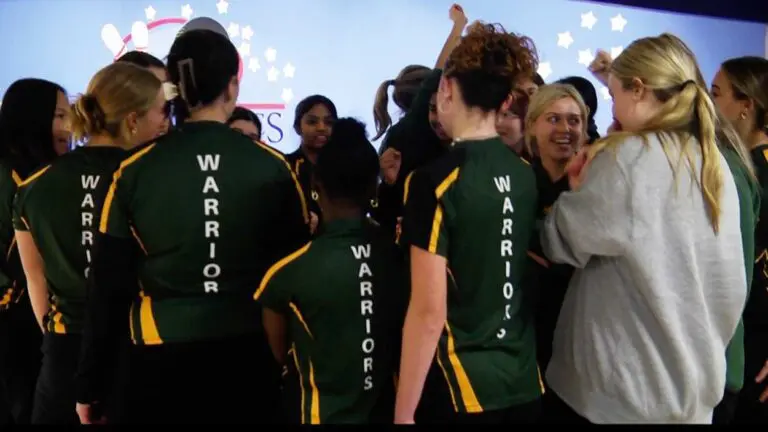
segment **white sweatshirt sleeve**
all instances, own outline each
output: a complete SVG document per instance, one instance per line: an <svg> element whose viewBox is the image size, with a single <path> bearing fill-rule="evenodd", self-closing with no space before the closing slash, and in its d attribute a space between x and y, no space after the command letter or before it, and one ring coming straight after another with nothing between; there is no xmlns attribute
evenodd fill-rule
<svg viewBox="0 0 768 432"><path fill-rule="evenodd" d="M623 148L630 143L622 143L616 148L603 151L596 155L588 166L583 182L578 190L562 193L553 206L545 221L541 236L544 254L553 262L568 264L578 268L584 268L592 256L619 256L631 242L632 224L632 201L630 187L622 161L622 156L627 156ZM629 153L636 153L630 149Z"/></svg>

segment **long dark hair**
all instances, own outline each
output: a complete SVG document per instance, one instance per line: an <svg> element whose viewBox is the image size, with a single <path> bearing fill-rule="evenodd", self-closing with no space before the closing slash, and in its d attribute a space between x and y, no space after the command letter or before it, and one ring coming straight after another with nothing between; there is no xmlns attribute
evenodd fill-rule
<svg viewBox="0 0 768 432"><path fill-rule="evenodd" d="M53 137L52 126L59 92L66 94L64 88L57 84L46 80L33 78L27 78L16 81L7 89L0 107L0 159L24 178L36 169L53 161L57 155L53 145Z"/></svg>

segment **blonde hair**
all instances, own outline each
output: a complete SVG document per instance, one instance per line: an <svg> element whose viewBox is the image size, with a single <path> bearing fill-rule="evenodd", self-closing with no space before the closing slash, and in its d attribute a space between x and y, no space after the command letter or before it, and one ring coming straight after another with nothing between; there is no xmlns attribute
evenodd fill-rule
<svg viewBox="0 0 768 432"><path fill-rule="evenodd" d="M81 140L101 134L106 134L115 139L125 141L129 140L131 133L128 129L126 122L127 117L133 113L141 116L147 113L155 103L158 92L163 84L150 70L125 62L115 62L98 71L90 81L85 94L80 95L72 107L72 131L74 139Z"/></svg>
<svg viewBox="0 0 768 432"><path fill-rule="evenodd" d="M394 101L399 108L404 111L409 111L412 103L421 86L422 82L432 73L432 69L425 66L417 65L409 65L404 68L394 80L388 80L383 82L377 90L375 98L373 113L376 130L376 134L372 141L374 141L380 138L393 123L388 111L388 91L390 86L394 86L393 95Z"/></svg>
<svg viewBox="0 0 768 432"><path fill-rule="evenodd" d="M584 101L581 95L574 86L567 84L561 84L558 83L541 86L538 90L530 99L528 106L523 129L525 134L525 144L530 154L538 154L533 152L538 146L534 132L534 125L540 116L555 102L562 99L570 98L577 104L580 110L582 123L582 136L587 137L589 110Z"/></svg>
<svg viewBox="0 0 768 432"><path fill-rule="evenodd" d="M694 55L682 40L666 32L660 36L637 39L612 62L610 73L626 89L634 88L633 79L640 79L646 89L650 90L662 104L660 110L637 132L616 132L594 144L590 149L590 157L605 149L616 146L630 137L640 137L648 146L648 136L652 134L658 138L675 177L678 173L684 159L690 174L696 173L693 156L688 145L694 137L701 149L702 161L698 185L707 208L707 215L714 232L719 232L724 176L718 143L736 150L752 174L754 173L748 153L744 155L744 148L738 137L728 125L724 123L708 92ZM673 164L670 149L675 145L681 146L681 157L677 164Z"/></svg>

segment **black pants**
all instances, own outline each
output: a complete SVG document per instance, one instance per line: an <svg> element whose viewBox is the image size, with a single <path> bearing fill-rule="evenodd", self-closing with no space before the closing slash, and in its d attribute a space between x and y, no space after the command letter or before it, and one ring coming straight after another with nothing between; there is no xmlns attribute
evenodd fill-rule
<svg viewBox="0 0 768 432"><path fill-rule="evenodd" d="M63 335L46 333L43 337L42 351L43 355L42 367L36 385L32 418L32 424L66 425L71 424L79 424L79 420L75 410L76 401L75 388L75 375L77 371L81 339L79 335L67 334Z"/></svg>
<svg viewBox="0 0 768 432"><path fill-rule="evenodd" d="M541 410L541 401L537 400L522 404L498 410L486 411L479 413L457 413L454 408L449 389L440 369L433 363L426 380L423 394L416 413L415 420L416 424L456 424L460 425L487 424L533 424L538 420Z"/></svg>
<svg viewBox="0 0 768 432"><path fill-rule="evenodd" d="M125 423L146 424L248 424L275 423L279 418L279 372L263 335L249 335L216 340L148 346L138 346L133 348L126 400Z"/></svg>
<svg viewBox="0 0 768 432"><path fill-rule="evenodd" d="M730 425L733 421L738 404L739 398L739 393L726 389L723 398L720 403L716 406L714 410L712 423L715 425Z"/></svg>
<svg viewBox="0 0 768 432"><path fill-rule="evenodd" d="M566 425L589 425L591 422L577 413L552 390L547 387L543 400L543 414L539 423L545 424Z"/></svg>
<svg viewBox="0 0 768 432"><path fill-rule="evenodd" d="M6 405L15 424L29 424L31 420L34 392L38 375L41 365L41 348L42 333L33 314L28 298L24 297L18 303L12 304L8 310L0 312L0 387L6 401Z"/></svg>
<svg viewBox="0 0 768 432"><path fill-rule="evenodd" d="M755 379L768 358L768 337L765 333L757 334L750 334L748 331L745 335L745 369L744 386L739 394L738 404L734 416L733 424L757 424L768 425L768 401L762 404L759 400L760 395L768 386L768 382L757 384Z"/></svg>

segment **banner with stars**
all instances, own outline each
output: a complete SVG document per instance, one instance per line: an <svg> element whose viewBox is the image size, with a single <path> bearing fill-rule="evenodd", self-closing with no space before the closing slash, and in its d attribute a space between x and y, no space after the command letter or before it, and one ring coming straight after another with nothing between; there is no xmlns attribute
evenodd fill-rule
<svg viewBox="0 0 768 432"><path fill-rule="evenodd" d="M332 98L341 114L361 118L373 132L372 109L376 88L385 80L393 79L406 64L433 65L450 30L448 10L454 0L417 1L409 0L327 1L285 0L269 2L246 0L114 0L98 2L91 0L61 0L46 2L30 1L0 3L0 36L11 42L3 46L5 65L0 70L0 93L17 78L34 76L53 80L63 85L73 96L83 91L94 73L122 53L138 48L163 59L180 27L191 18L209 16L222 24L242 58L240 103L253 109L263 118L265 139L283 151L293 151L299 140L292 128L294 104L315 92ZM579 75L591 78L586 68L599 48L618 55L633 39L672 31L686 41L697 55L705 78L711 79L724 59L744 55L763 55L766 51L764 25L664 13L587 2L559 0L510 0L503 2L468 0L461 3L470 20L479 19L503 24L507 30L529 35L535 42L541 59L539 73L550 82L566 76ZM602 131L611 123L611 101L606 89L593 80L601 97L596 119ZM396 120L400 114L390 99L390 112Z"/></svg>

